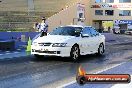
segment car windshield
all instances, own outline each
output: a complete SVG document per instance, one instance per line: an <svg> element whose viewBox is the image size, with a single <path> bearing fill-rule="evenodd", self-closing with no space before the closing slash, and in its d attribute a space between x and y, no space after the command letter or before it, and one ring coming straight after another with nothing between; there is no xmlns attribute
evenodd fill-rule
<svg viewBox="0 0 132 88"><path fill-rule="evenodd" d="M128 31L132 31L132 29L128 29Z"/></svg>
<svg viewBox="0 0 132 88"><path fill-rule="evenodd" d="M62 35L75 36L79 36L82 29L81 27L59 27L55 29L50 33L48 34L52 35Z"/></svg>

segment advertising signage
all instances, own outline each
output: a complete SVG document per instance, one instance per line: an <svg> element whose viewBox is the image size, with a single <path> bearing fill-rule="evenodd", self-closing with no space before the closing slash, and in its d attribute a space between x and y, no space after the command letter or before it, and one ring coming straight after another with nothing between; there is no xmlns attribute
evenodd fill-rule
<svg viewBox="0 0 132 88"><path fill-rule="evenodd" d="M131 24L132 26L132 20L117 20L116 19L115 24Z"/></svg>
<svg viewBox="0 0 132 88"><path fill-rule="evenodd" d="M114 4L112 5L110 4L102 4L98 5L92 5L91 8L132 8L132 4L116 4L118 5Z"/></svg>
<svg viewBox="0 0 132 88"><path fill-rule="evenodd" d="M77 6L77 18L84 18L85 16L84 17L85 13L85 5L83 4L78 3Z"/></svg>

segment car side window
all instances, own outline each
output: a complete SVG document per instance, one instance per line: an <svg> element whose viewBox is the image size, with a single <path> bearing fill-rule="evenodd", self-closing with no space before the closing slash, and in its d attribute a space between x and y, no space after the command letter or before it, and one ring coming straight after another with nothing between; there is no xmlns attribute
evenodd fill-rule
<svg viewBox="0 0 132 88"><path fill-rule="evenodd" d="M75 30L75 32L80 33L82 30L82 28L78 27L76 27Z"/></svg>
<svg viewBox="0 0 132 88"><path fill-rule="evenodd" d="M94 36L98 36L99 34L94 28L90 28L91 35Z"/></svg>
<svg viewBox="0 0 132 88"><path fill-rule="evenodd" d="M91 28L85 27L82 32L82 34L88 34L91 38L91 34L90 29Z"/></svg>
<svg viewBox="0 0 132 88"><path fill-rule="evenodd" d="M79 37L82 30L83 29L79 27L75 27L75 36L78 37Z"/></svg>

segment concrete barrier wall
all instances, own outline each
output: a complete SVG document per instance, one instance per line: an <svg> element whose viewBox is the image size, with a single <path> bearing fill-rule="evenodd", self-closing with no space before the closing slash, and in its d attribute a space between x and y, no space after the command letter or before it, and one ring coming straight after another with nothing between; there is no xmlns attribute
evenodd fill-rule
<svg viewBox="0 0 132 88"><path fill-rule="evenodd" d="M21 47L22 46L27 45L28 38L30 37L32 39L39 33L37 32L0 32L0 41L5 41L10 40L11 41L15 41L15 47L16 49ZM25 37L25 41L22 41L21 36L24 35Z"/></svg>
<svg viewBox="0 0 132 88"><path fill-rule="evenodd" d="M21 35L25 35L26 38L30 37L32 40L33 36L34 38L36 34L37 36L38 32L0 32L0 40L8 40L21 38Z"/></svg>

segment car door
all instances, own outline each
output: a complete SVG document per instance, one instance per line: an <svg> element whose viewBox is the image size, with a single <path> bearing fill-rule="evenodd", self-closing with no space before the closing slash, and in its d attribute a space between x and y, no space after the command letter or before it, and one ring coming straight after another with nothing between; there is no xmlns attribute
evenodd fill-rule
<svg viewBox="0 0 132 88"><path fill-rule="evenodd" d="M82 47L81 52L83 55L90 54L91 54L92 48L92 39L90 31L90 28L85 27L82 31L81 36L82 34L81 41L82 41L81 45ZM85 36L86 35L88 36Z"/></svg>
<svg viewBox="0 0 132 88"><path fill-rule="evenodd" d="M91 43L92 41L92 47L91 45L92 49L93 54L94 53L98 51L99 43L100 39L99 41L99 34L94 28L90 28L91 38L92 38Z"/></svg>

